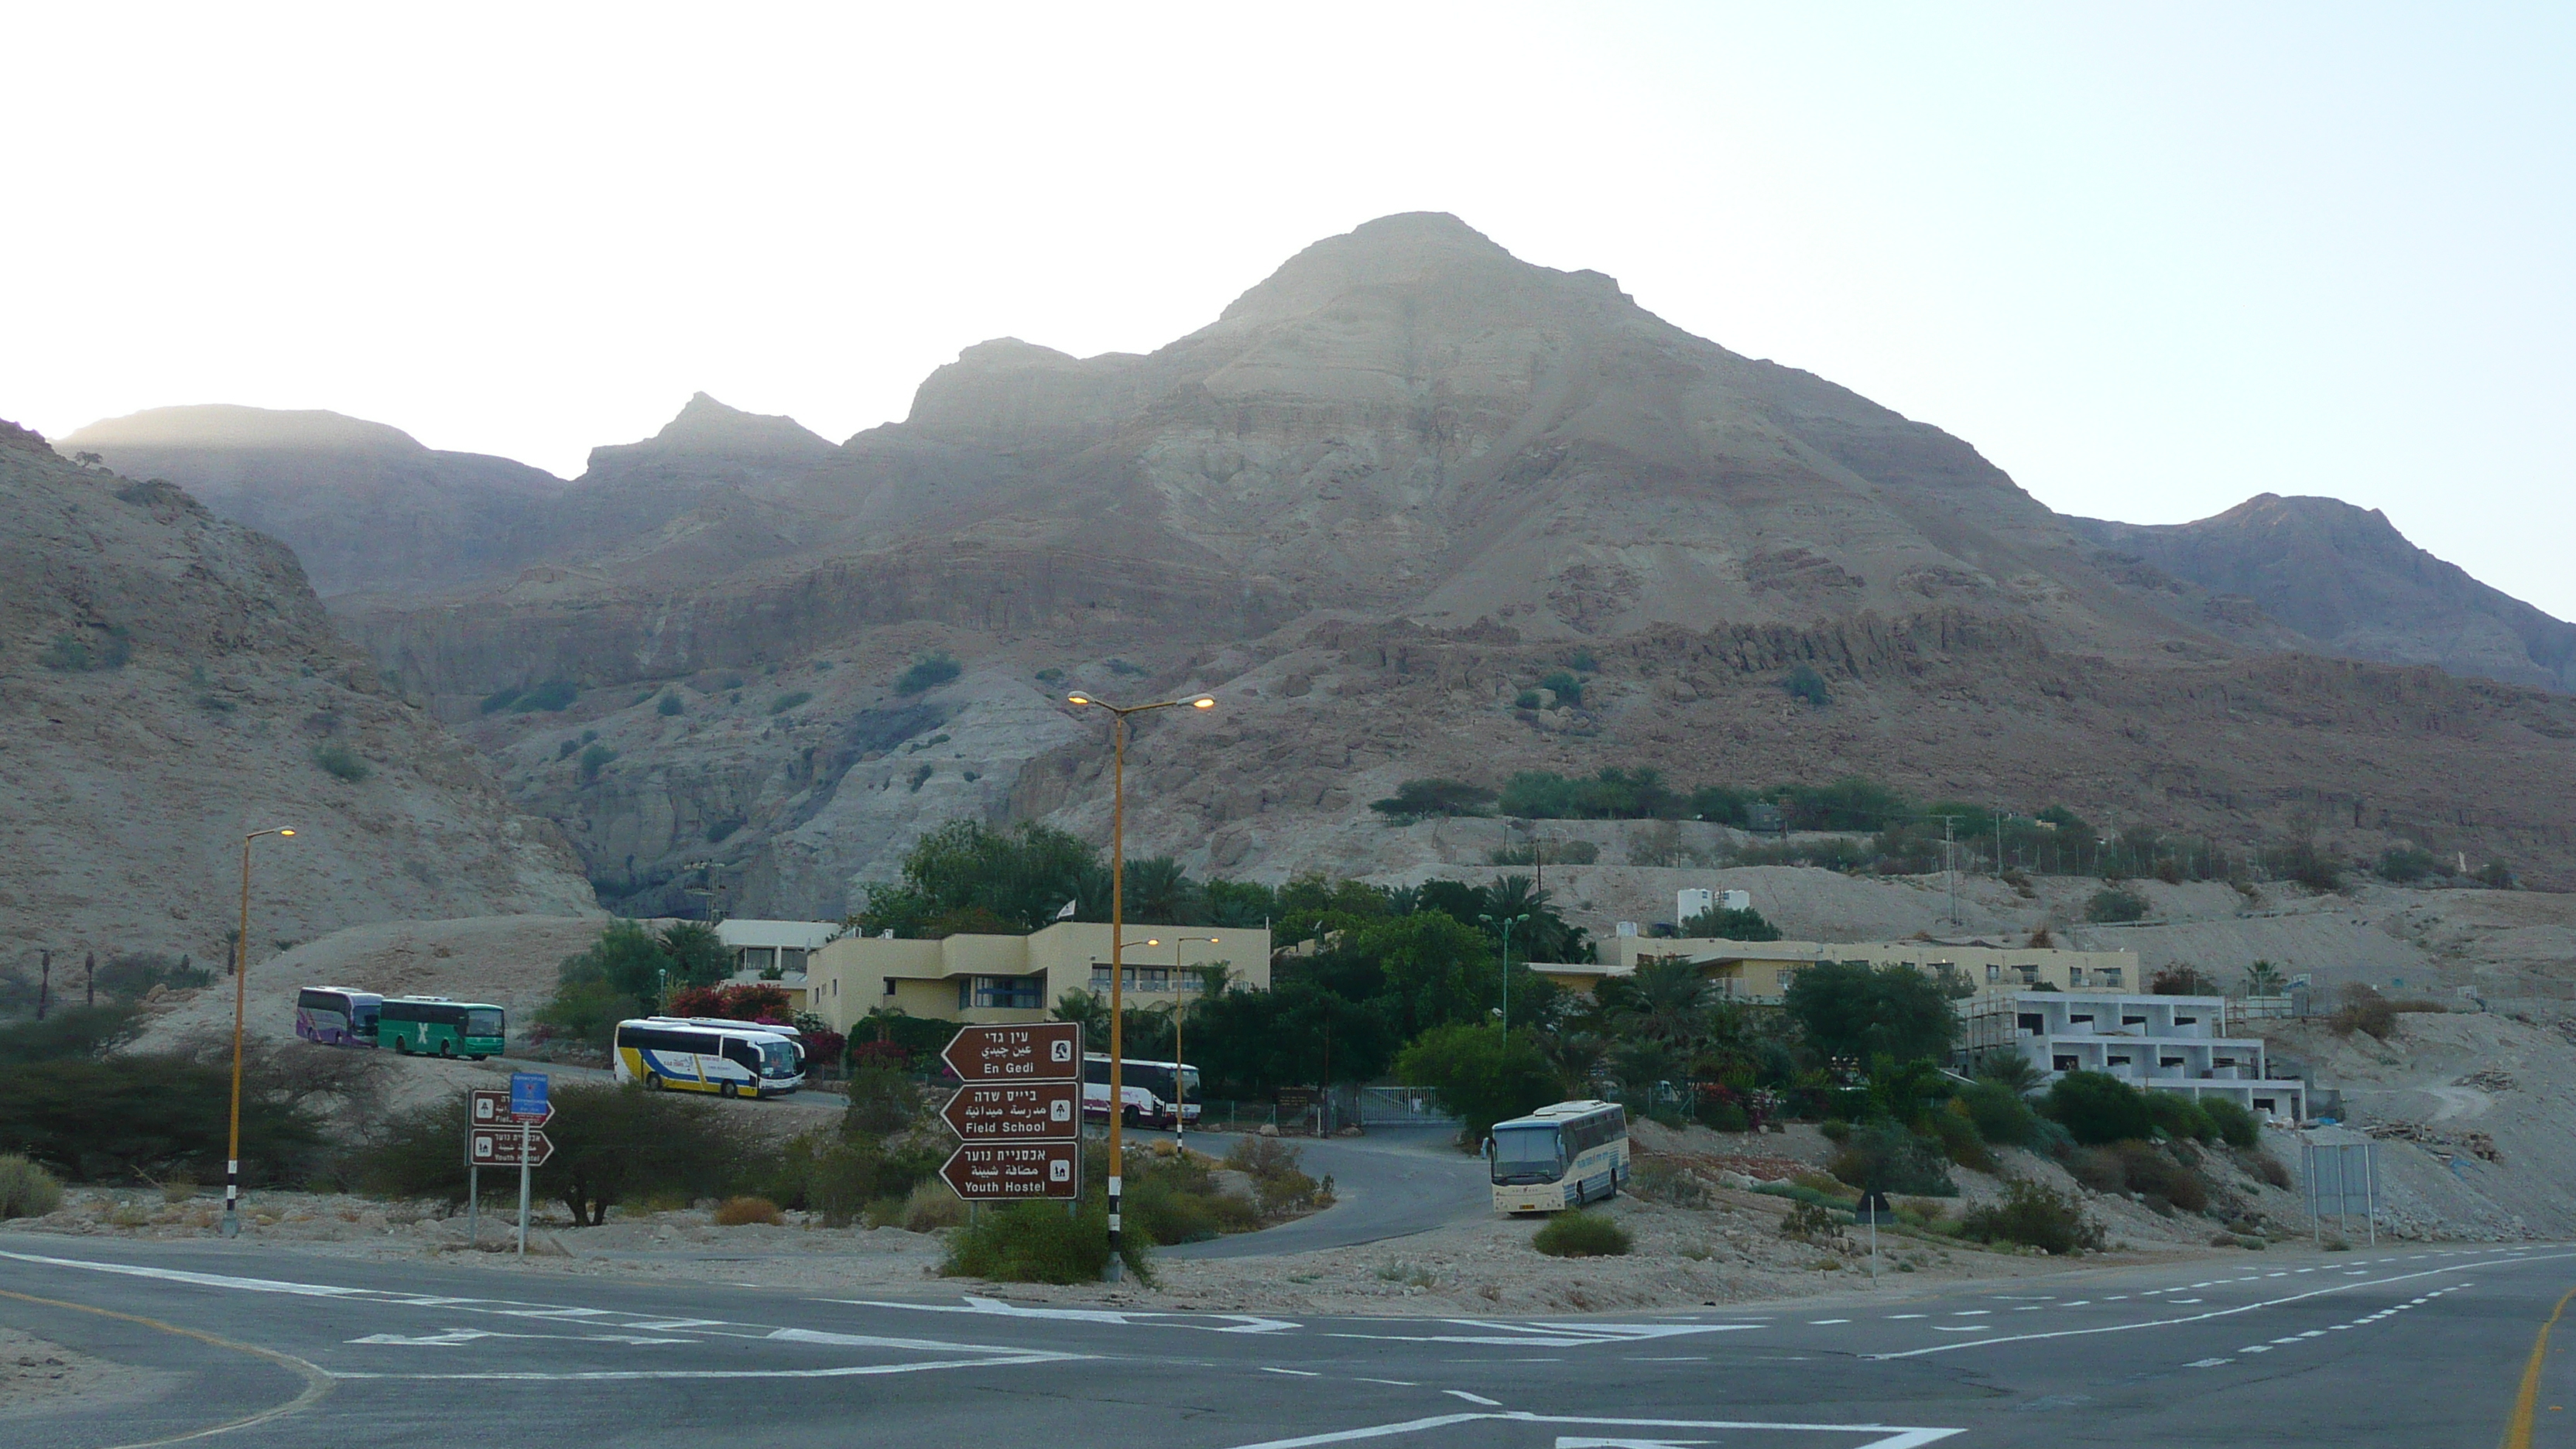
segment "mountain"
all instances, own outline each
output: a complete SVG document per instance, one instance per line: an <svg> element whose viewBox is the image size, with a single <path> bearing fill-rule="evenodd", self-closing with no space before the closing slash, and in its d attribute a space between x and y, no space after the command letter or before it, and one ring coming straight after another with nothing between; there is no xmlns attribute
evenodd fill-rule
<svg viewBox="0 0 2576 1449"><path fill-rule="evenodd" d="M595 910L578 862L557 827L515 809L471 750L381 681L375 664L340 638L289 549L272 538L217 518L180 487L73 464L24 428L0 426L0 677L0 796L9 800L12 847L0 861L0 931L19 949L52 948L59 963L82 952L150 951L220 961L237 913L239 839L248 830L292 826L298 836L260 845L252 927L257 950L371 920ZM360 447L383 441L353 430Z"/></svg>
<svg viewBox="0 0 2576 1449"><path fill-rule="evenodd" d="M1654 318L1601 274L1530 266L1451 216L1387 217L1301 251L1202 329L1150 353L1077 358L1014 338L976 344L923 381L907 419L709 486L688 510L498 582L418 600L380 594L337 601L343 626L490 757L519 801L564 825L609 904L624 911L684 909L715 883L741 913L834 915L930 825L961 815L1043 819L1104 833L1100 722L1059 703L1075 685L1123 699L1217 690L1217 716L1148 723L1131 753L1131 842L1209 871L1420 870L1430 859L1483 860L1453 834L1386 831L1365 806L1406 778L1652 767L1679 781L1759 786L1864 773L1912 792L2183 832L2234 855L2291 837L2366 856L2399 841L2505 860L2532 879L2573 878L2576 700L2434 670L2317 657L2323 637L2181 580L2040 505L1963 441L1799 370L1741 356ZM960 666L947 683L909 670L944 653ZM495 702L549 683L543 711Z"/></svg>
<svg viewBox="0 0 2576 1449"><path fill-rule="evenodd" d="M2162 593L2202 627L2269 640L2282 629L2292 633L2285 645L2357 659L2434 665L2452 673L2566 691L2576 690L2576 626L2506 595L2409 542L2382 513L2324 497L2284 497L2266 493L2211 518L2178 525L2139 525L2080 518L2069 522L2106 551L2112 565L2145 566L2142 586ZM2174 579L2197 587L2176 590Z"/></svg>
<svg viewBox="0 0 2576 1449"><path fill-rule="evenodd" d="M760 488L808 473L836 454L834 445L787 417L743 412L698 392L656 436L636 443L594 447L585 470L549 509L539 555L566 559L621 550L651 541L659 530L720 491Z"/></svg>
<svg viewBox="0 0 2576 1449"><path fill-rule="evenodd" d="M219 515L290 543L315 587L326 596L360 589L435 590L516 567L531 543L530 531L564 483L544 471L500 457L431 450L398 429L325 411L281 411L225 405L159 408L91 424L60 440L64 454L97 453L108 467L132 478L163 478L184 488Z"/></svg>

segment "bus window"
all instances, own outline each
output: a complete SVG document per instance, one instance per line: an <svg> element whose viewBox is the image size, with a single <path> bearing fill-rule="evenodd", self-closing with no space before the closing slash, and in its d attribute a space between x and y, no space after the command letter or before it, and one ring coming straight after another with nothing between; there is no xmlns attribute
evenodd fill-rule
<svg viewBox="0 0 2576 1449"><path fill-rule="evenodd" d="M1554 1126L1526 1126L1497 1128L1494 1134L1495 1150L1491 1174L1494 1183L1544 1183L1557 1181L1564 1171L1567 1151L1560 1130Z"/></svg>

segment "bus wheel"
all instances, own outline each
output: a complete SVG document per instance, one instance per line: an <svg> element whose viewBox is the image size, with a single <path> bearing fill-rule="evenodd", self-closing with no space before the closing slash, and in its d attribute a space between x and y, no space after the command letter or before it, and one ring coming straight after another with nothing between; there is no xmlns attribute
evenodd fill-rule
<svg viewBox="0 0 2576 1449"><path fill-rule="evenodd" d="M394 1043L397 1053L401 1055L410 1055L410 1049L408 1038L397 1037Z"/></svg>
<svg viewBox="0 0 2576 1449"><path fill-rule="evenodd" d="M736 1098L739 1094L738 1085L728 1080L720 1086L721 1095L727 1098Z"/></svg>
<svg viewBox="0 0 2576 1449"><path fill-rule="evenodd" d="M439 1045L438 1054L442 1059L452 1059L453 1055L452 1044L444 1042Z"/></svg>
<svg viewBox="0 0 2576 1449"><path fill-rule="evenodd" d="M1132 1129L1140 1125L1141 1115L1138 1109L1131 1105L1124 1108L1122 1112L1122 1122L1125 1127Z"/></svg>
<svg viewBox="0 0 2576 1449"><path fill-rule="evenodd" d="M660 1091L665 1089L662 1077L655 1073L647 1072L644 1077L644 1084L647 1090Z"/></svg>

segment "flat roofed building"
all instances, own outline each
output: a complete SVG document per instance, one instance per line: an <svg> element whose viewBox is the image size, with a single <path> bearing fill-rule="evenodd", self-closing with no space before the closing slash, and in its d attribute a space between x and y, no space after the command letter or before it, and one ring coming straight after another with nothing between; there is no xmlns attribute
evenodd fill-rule
<svg viewBox="0 0 2576 1449"><path fill-rule="evenodd" d="M1110 992L1111 930L1106 923L1061 922L1026 936L961 934L934 941L844 937L823 947L807 964L808 1007L843 1032L874 1008L897 1008L912 1016L980 1024L1043 1020L1068 991ZM1124 954L1126 1001L1139 1007L1179 1002L1204 989L1204 967L1224 965L1229 982L1265 990L1270 984L1270 932L1259 928L1200 927L1129 923Z"/></svg>
<svg viewBox="0 0 2576 1449"><path fill-rule="evenodd" d="M792 976L806 972L810 956L828 943L841 928L834 922L735 918L722 921L715 927L719 940L731 952L736 976L756 976L773 969Z"/></svg>
<svg viewBox="0 0 2576 1449"><path fill-rule="evenodd" d="M1777 1004L1797 971L1822 961L1911 966L1936 977L1950 976L1982 994L2016 991L2045 984L2060 990L2134 990L2144 985L2137 954L2123 951L2102 952L1958 945L1921 941L1838 943L1804 941L1742 942L1726 940L1619 936L1602 943L1613 958L1600 964L1533 963L1530 969L1572 989L1588 991L1603 977L1633 973L1641 960L1680 957L1698 964L1725 999L1752 1004Z"/></svg>
<svg viewBox="0 0 2576 1449"><path fill-rule="evenodd" d="M1959 1002L1962 1029L1959 1059L1971 1068L1999 1054L2020 1054L2051 1081L2073 1070L2107 1073L2140 1088L2171 1091L2192 1097L2223 1096L2258 1114L2296 1119L2305 1117L2307 1088L2303 1081L2271 1078L2263 1039L2229 1035L2228 1005L2224 997L2020 991L1982 995Z"/></svg>

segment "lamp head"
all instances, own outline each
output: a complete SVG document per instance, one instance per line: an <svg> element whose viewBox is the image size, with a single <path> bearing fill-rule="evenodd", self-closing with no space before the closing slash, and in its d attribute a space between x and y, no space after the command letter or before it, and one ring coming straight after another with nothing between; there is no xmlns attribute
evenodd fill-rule
<svg viewBox="0 0 2576 1449"><path fill-rule="evenodd" d="M1087 696L1080 693L1075 693L1067 696L1068 703L1078 706L1086 706L1095 702Z"/></svg>
<svg viewBox="0 0 2576 1449"><path fill-rule="evenodd" d="M1216 702L1212 697L1203 696L1190 701L1190 706L1195 709L1204 710L1214 709Z"/></svg>
<svg viewBox="0 0 2576 1449"><path fill-rule="evenodd" d="M288 829L280 829L277 833L282 837L293 837L297 832L289 827Z"/></svg>

